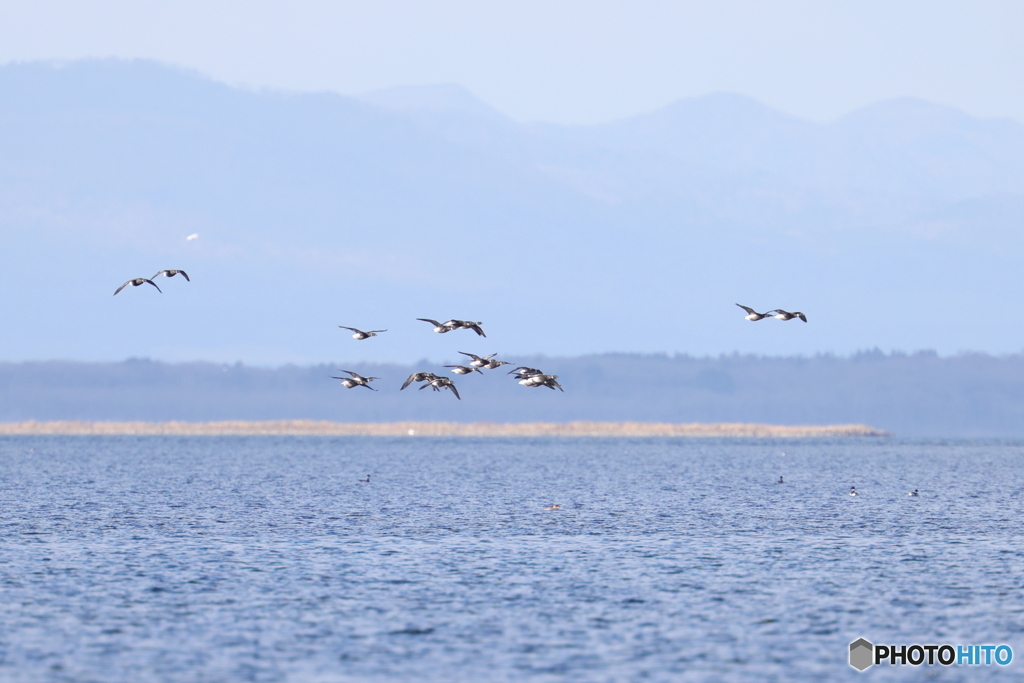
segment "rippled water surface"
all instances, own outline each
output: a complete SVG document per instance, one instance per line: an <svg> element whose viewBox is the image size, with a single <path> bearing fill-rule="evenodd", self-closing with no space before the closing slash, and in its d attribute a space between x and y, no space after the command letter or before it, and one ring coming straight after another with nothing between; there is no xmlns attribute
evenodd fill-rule
<svg viewBox="0 0 1024 683"><path fill-rule="evenodd" d="M1024 651L1024 444L1017 442L907 442L892 440L491 439L266 437L125 437L0 437L0 681L625 681L1022 680ZM1016 655L1008 667L875 667L860 675L847 665L848 644L860 636L877 643L1008 643Z"/></svg>

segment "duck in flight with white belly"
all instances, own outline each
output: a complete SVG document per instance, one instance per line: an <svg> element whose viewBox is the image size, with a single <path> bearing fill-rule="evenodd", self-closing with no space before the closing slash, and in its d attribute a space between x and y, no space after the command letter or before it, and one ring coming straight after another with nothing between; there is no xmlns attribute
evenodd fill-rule
<svg viewBox="0 0 1024 683"><path fill-rule="evenodd" d="M757 321L773 316L771 311L764 313L758 313L753 309L749 307L738 304L735 304L747 312L745 319L752 321Z"/></svg>
<svg viewBox="0 0 1024 683"><path fill-rule="evenodd" d="M355 332L352 336L354 339L361 340L376 336L378 333L382 333L387 331L386 329L380 330L362 331L358 329L339 325L339 328L349 330Z"/></svg>

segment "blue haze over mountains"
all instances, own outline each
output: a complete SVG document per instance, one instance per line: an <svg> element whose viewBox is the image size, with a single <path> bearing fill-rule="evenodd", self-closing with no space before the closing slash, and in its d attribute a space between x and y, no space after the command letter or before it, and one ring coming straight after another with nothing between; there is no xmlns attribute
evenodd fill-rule
<svg viewBox="0 0 1024 683"><path fill-rule="evenodd" d="M109 60L0 66L0 314L0 360L119 360L130 357L258 363L389 362L454 359L456 352L567 355L607 352L798 355L872 348L1012 353L1024 347L1024 318L1017 316L1024 221L1024 124L1011 120L981 120L939 105L909 99L881 102L824 125L795 118L738 95L721 94L683 100L656 112L602 125L572 126L514 122L455 86L400 88L361 96L247 91L160 64ZM185 268L194 282L164 281L164 294L132 289L110 297L121 281L163 268ZM811 321L747 323L733 303L804 310ZM416 317L482 319L488 340L464 332L434 336ZM390 331L365 343L349 339L338 324Z"/></svg>

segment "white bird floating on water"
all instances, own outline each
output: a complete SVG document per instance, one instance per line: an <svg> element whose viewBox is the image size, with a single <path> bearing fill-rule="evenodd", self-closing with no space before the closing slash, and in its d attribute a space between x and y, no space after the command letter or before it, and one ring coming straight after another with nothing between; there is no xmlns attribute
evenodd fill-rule
<svg viewBox="0 0 1024 683"><path fill-rule="evenodd" d="M115 296L128 285L132 285L133 287L137 287L145 283L147 283L155 287L158 291L162 293L162 291L151 279L141 278L135 278L127 281L119 287L117 289L114 293Z"/></svg>
<svg viewBox="0 0 1024 683"><path fill-rule="evenodd" d="M358 329L339 325L338 328L345 329L355 332L352 336L354 339L361 340L376 336L379 333L386 332L386 329L380 330L362 331Z"/></svg>
<svg viewBox="0 0 1024 683"><path fill-rule="evenodd" d="M849 493L850 496L857 496L859 495L857 491L855 486L851 486L851 489Z"/></svg>

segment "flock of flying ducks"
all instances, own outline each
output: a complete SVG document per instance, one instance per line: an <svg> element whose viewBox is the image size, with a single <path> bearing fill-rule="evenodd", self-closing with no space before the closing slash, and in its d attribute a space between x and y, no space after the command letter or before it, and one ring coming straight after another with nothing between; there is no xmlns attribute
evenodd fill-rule
<svg viewBox="0 0 1024 683"><path fill-rule="evenodd" d="M804 313L797 311L793 312L789 312L782 309L774 309L761 314L749 307L738 304L735 304L747 312L745 319L751 321L758 321L766 318L773 317L780 320L786 321L798 318L806 323L807 319Z"/></svg>
<svg viewBox="0 0 1024 683"><path fill-rule="evenodd" d="M497 353L481 356L472 353L459 351L459 353L472 359L465 365L444 365L455 375L483 374L483 370L492 370L511 363L495 358ZM421 383L420 390L428 387L437 392L444 390L451 391L457 399L462 400L457 388L450 378L426 371L412 373L402 385L400 391L415 383ZM529 387L544 387L565 391L557 381L558 375L548 375L535 368L520 366L506 374L514 375L521 385ZM473 330L478 336L487 337L482 328L482 322L451 319L443 323L432 319L418 319L430 323L434 332L442 334L461 329ZM364 377L350 370L339 370L350 376L346 377L333 376L330 378L340 380L342 385L349 389L362 386L377 391L368 384L379 377ZM364 340L387 331L387 329L363 331L357 328L339 325L338 327L353 332L352 337L357 340Z"/></svg>
<svg viewBox="0 0 1024 683"><path fill-rule="evenodd" d="M462 400L453 381L449 378L429 372L417 372L410 375L401 386L401 391L415 383L421 383L420 390L430 387L434 392L450 390L458 400ZM557 380L558 376L546 374L535 368L520 366L507 373L515 376L519 384L528 387L544 387L565 391ZM484 356L458 351L471 359L467 365L445 365L456 375L467 375L475 372L483 374L482 370L492 370L511 363L495 358L496 353ZM433 332L441 334L463 329L473 330L478 336L486 337L481 321L469 321L453 319L443 322L425 318L416 319L433 325ZM806 323L808 319L803 312L773 309L761 314L751 308L737 303L747 314L744 319L754 322L771 317L784 321L798 318ZM127 281L114 291L115 296L129 285L137 287L148 283L162 293L154 280L161 275L170 278L180 274L190 283L189 275L181 269L163 269L150 278L134 278ZM351 370L339 370L349 376L330 376L347 388L364 387L376 391L369 383L380 377L364 377ZM357 328L338 325L342 328L353 332L352 337L357 340L365 340L388 331L387 329L363 331ZM849 496L859 496L855 486L851 486ZM553 504L543 510L560 510L560 505ZM907 495L918 498L919 493L916 488ZM783 485L784 481L781 475L776 483ZM369 483L370 474L360 482Z"/></svg>

